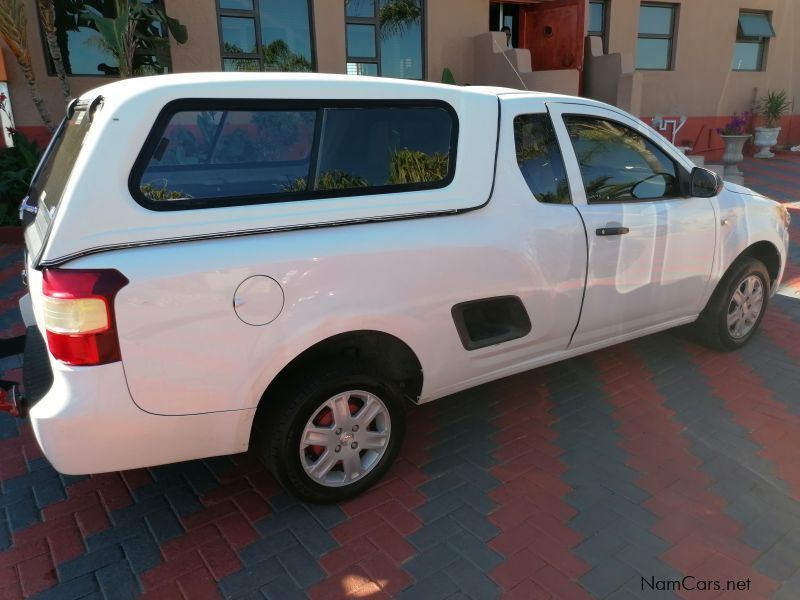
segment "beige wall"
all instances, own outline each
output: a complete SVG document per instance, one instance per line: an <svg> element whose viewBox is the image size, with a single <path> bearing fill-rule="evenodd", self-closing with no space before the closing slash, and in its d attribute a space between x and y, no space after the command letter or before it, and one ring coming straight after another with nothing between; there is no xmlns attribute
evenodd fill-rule
<svg viewBox="0 0 800 600"><path fill-rule="evenodd" d="M672 71L643 71L643 90L641 114L649 116L656 114L698 116L728 115L749 109L754 97L763 95L768 89L786 90L789 95L800 99L800 0L671 0L679 6ZM739 9L773 11L772 22L778 36L770 40L765 72L735 72L731 70ZM639 0L610 0L609 53L620 52L635 55L638 26Z"/></svg>
<svg viewBox="0 0 800 600"><path fill-rule="evenodd" d="M190 2L183 0L165 0L166 11L169 16L177 19L187 27L188 33L188 41L182 45L178 45L170 36L170 47L173 72L191 72L220 71L221 67L219 31L216 10L216 3L212 0L205 0Z"/></svg>
<svg viewBox="0 0 800 600"><path fill-rule="evenodd" d="M313 22L317 67L317 71L325 73L346 73L345 18L344 0L313 0Z"/></svg>
<svg viewBox="0 0 800 600"><path fill-rule="evenodd" d="M488 31L489 11L489 0L427 0L426 5L427 10L425 27L426 41L426 80L440 82L444 68L449 67L453 73L458 84L473 83L473 37Z"/></svg>

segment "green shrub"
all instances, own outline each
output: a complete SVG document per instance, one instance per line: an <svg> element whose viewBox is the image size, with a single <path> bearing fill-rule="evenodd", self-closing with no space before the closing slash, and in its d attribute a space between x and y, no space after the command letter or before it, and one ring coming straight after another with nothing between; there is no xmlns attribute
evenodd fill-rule
<svg viewBox="0 0 800 600"><path fill-rule="evenodd" d="M170 190L165 187L159 188L149 184L142 184L140 188L141 193L150 200L155 201L166 201L173 200L188 199L193 196L177 190Z"/></svg>
<svg viewBox="0 0 800 600"><path fill-rule="evenodd" d="M15 145L12 147L0 149L0 225L19 225L18 206L27 193L34 173L41 156L41 152L35 142L30 141L22 134L16 131L11 135Z"/></svg>
<svg viewBox="0 0 800 600"><path fill-rule="evenodd" d="M447 175L449 158L447 154L436 153L429 155L420 151L413 151L406 148L394 152L390 160L389 182L394 185L414 183L442 181Z"/></svg>

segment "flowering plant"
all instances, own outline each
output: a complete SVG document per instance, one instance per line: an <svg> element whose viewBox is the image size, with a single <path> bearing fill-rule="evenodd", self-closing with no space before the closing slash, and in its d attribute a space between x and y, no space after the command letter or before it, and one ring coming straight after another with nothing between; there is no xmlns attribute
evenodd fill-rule
<svg viewBox="0 0 800 600"><path fill-rule="evenodd" d="M752 118L752 114L746 111L739 115L734 113L730 120L724 127L717 129L717 133L721 135L744 135L749 127Z"/></svg>
<svg viewBox="0 0 800 600"><path fill-rule="evenodd" d="M15 131L11 115L6 106L7 97L4 93L0 92L0 112L5 113L6 119L10 124L7 128L9 135L14 135Z"/></svg>

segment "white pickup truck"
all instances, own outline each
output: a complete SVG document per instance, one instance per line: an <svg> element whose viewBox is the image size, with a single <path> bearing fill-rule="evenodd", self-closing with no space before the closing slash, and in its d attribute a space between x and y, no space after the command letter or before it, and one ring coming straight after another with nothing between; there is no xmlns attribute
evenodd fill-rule
<svg viewBox="0 0 800 600"><path fill-rule="evenodd" d="M736 349L752 337L782 276L787 254L789 214L781 205L697 167L644 123L618 109L586 99L529 92L344 76L210 73L151 77L119 82L93 90L72 103L32 182L25 202L28 296L22 302L29 328L24 370L28 393L17 409L29 415L38 441L57 470L74 474L134 468L255 449L287 489L309 501L336 502L371 486L391 465L403 440L405 403L424 403L479 384L662 330L692 323L701 339L722 350Z"/></svg>

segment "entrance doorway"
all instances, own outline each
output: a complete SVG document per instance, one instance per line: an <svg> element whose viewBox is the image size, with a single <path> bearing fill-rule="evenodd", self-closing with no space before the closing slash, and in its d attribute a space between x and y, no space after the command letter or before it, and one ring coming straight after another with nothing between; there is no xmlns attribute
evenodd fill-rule
<svg viewBox="0 0 800 600"><path fill-rule="evenodd" d="M586 0L516 0L505 2L491 0L489 17L491 31L500 31L505 25L511 29L511 42L514 48L524 48L530 51L533 70L550 70L571 69L582 70L585 28Z"/></svg>
<svg viewBox="0 0 800 600"><path fill-rule="evenodd" d="M519 47L519 28L520 24L519 17L519 5L505 2L490 3L490 16L489 31L502 31L504 27L508 27L511 32L510 47L516 48Z"/></svg>

